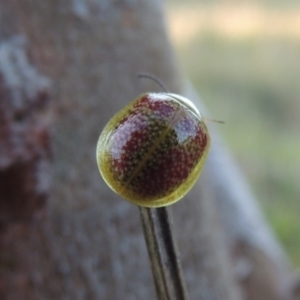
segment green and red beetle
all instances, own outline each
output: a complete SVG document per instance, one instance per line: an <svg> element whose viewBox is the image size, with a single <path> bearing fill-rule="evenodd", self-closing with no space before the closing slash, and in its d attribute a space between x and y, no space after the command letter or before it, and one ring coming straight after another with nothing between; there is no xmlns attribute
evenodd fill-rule
<svg viewBox="0 0 300 300"><path fill-rule="evenodd" d="M100 172L110 188L126 200L140 206L149 207L160 207L169 205L181 199L190 189L194 184L200 173L207 155L210 143L210 138L207 128L201 115L193 103L189 100L179 95L168 93L146 93L136 98L115 115L104 128L99 138L96 153L97 161Z"/></svg>

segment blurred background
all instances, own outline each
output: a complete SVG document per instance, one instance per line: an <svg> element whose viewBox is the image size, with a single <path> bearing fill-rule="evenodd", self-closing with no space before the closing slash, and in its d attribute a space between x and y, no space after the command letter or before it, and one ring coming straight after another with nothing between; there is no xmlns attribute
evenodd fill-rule
<svg viewBox="0 0 300 300"><path fill-rule="evenodd" d="M260 203L265 214L290 257L295 268L300 266L300 181L300 65L300 2L296 0L219 1L191 0L186 1L174 0L165 0L169 32L183 70L189 77L199 94L210 111L210 117L226 121L226 125L215 125L246 175L255 194Z"/></svg>

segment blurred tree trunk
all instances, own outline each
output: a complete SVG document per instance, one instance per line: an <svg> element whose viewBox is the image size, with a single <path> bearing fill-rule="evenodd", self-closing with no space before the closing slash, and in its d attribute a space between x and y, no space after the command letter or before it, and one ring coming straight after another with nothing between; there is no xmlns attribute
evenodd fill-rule
<svg viewBox="0 0 300 300"><path fill-rule="evenodd" d="M95 145L102 128L112 115L141 92L158 90L156 86L136 78L137 72L146 71L160 77L173 93L188 93L179 74L165 31L160 1L132 0L107 1L103 0L14 0L10 1L0 0L0 7L0 178L0 298L6 299L155 299L154 287L137 208L121 199L111 192L100 177L95 160ZM289 270L281 256L272 255L281 250L267 228L261 215L249 215L247 211L253 200L245 191L240 191L230 169L219 172L216 161L227 159L219 145L213 147L206 169L200 180L186 198L172 207L184 272L191 299L217 300L252 299L290 299L288 290ZM250 227L258 222L256 228Z"/></svg>

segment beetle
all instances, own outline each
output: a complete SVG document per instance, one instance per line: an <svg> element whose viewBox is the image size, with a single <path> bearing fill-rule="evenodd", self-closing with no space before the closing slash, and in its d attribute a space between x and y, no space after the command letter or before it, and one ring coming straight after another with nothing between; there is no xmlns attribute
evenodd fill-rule
<svg viewBox="0 0 300 300"><path fill-rule="evenodd" d="M182 96L166 92L159 93L146 93L139 96L124 107L107 123L98 140L96 151L96 157L100 173L109 187L123 198L134 204L145 207L160 207L169 205L181 199L192 187L200 174L210 146L210 137L204 119L193 103L188 99Z"/></svg>

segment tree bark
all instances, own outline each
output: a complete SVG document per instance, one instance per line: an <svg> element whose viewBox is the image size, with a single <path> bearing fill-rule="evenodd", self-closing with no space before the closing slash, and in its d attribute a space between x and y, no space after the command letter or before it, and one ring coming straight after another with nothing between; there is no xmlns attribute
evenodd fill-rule
<svg viewBox="0 0 300 300"><path fill-rule="evenodd" d="M0 133L1 142L0 163L1 173L0 200L1 210L0 295L2 299L155 299L155 289L137 207L122 200L106 186L98 172L95 159L95 147L99 134L110 117L141 92L160 90L154 84L136 79L137 72L145 71L161 78L173 93L184 93L184 85L166 34L160 1L130 0L105 1L101 0L15 0L9 1L1 0L0 5L0 47L11 46L10 65L4 69L6 58L0 53L0 72L4 88L0 90L0 95L6 102L1 101L0 123L6 124L8 134ZM191 299L216 300L241 300L241 284L234 275L234 265L230 259L236 236L229 242L222 229L224 221L217 212L218 203L214 199L219 198L212 183L218 170L214 170L212 176L206 172L185 199L172 206L183 266L183 271ZM12 146L10 140L21 134L14 130L18 117L10 118L3 116L9 109L8 103L16 103L21 96L22 105L29 108L24 112L26 123L25 135L30 137L34 134L38 136L30 143L25 139ZM8 84L10 76L16 77L20 74L26 74L19 79L22 84L20 97L16 86ZM263 251L262 260L268 262L271 271L275 270L268 251ZM282 285L282 277L274 277L270 287ZM251 285L254 290L264 283L266 278L262 277ZM47 97L51 79L50 104L38 104ZM48 138L51 133L52 159L50 163ZM8 196L14 189L17 193L13 204ZM273 296L277 293L276 288L269 299L284 299ZM256 299L245 289L248 299ZM46 183L50 173L51 187ZM232 226L226 224L226 230L233 230ZM26 44L14 44L24 40ZM18 110L13 106L13 115ZM20 63L14 67L15 60ZM2 145L8 145L6 151Z"/></svg>

